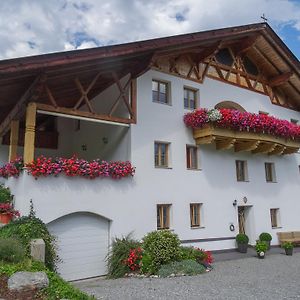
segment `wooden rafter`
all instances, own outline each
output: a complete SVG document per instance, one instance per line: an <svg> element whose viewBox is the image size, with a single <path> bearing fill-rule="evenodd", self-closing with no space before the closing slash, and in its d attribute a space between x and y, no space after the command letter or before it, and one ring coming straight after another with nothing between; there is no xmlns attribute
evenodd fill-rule
<svg viewBox="0 0 300 300"><path fill-rule="evenodd" d="M43 82L47 79L46 78L45 76L39 75L41 76L37 76L29 87L23 94L13 108L2 122L0 125L0 136L2 136L9 130L10 122L15 119L17 119L20 114L25 110L25 106L26 102L33 101L37 99L41 91Z"/></svg>
<svg viewBox="0 0 300 300"><path fill-rule="evenodd" d="M277 146L277 144L275 143L260 143L258 147L256 149L252 150L252 153L255 154L259 153L264 154L270 153L270 152L274 151L274 150Z"/></svg>
<svg viewBox="0 0 300 300"><path fill-rule="evenodd" d="M289 71L276 76L269 79L269 85L272 87L278 86L283 84L287 82L293 75L293 74L294 73Z"/></svg>
<svg viewBox="0 0 300 300"><path fill-rule="evenodd" d="M47 84L44 85L46 93L51 104L56 107L58 106L56 101L52 93Z"/></svg>

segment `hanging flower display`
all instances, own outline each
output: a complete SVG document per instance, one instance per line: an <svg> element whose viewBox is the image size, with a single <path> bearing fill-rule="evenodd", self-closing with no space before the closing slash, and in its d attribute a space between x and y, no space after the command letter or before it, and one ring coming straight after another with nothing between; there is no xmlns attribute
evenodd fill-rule
<svg viewBox="0 0 300 300"><path fill-rule="evenodd" d="M216 127L227 128L238 131L252 131L252 132L269 134L278 137L296 140L300 139L300 126L286 120L282 120L269 115L252 113L229 109L214 109L210 110L202 108L189 113L185 114L184 119L184 123L189 127L194 129L202 127L209 123L213 123Z"/></svg>
<svg viewBox="0 0 300 300"><path fill-rule="evenodd" d="M77 158L76 156L69 158L48 158L44 156L40 156L31 163L24 165L23 160L20 158L6 164L0 168L0 177L8 178L9 177L18 177L21 171L25 168L28 174L36 178L36 179L40 177L55 176L62 174L69 177L73 177L77 176L91 179L98 178L110 177L114 179L120 179L125 177L134 176L135 169L129 161L123 162L122 161L110 162L98 160L89 161Z"/></svg>

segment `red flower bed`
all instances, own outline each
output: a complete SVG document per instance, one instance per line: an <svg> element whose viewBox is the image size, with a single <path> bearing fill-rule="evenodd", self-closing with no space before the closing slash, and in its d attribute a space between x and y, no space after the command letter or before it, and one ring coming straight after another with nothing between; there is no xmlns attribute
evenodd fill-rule
<svg viewBox="0 0 300 300"><path fill-rule="evenodd" d="M43 177L50 176L58 176L60 173L70 177L78 176L92 179L100 177L110 177L114 179L119 179L134 175L135 169L130 162L123 162L119 161L115 162L109 162L97 160L94 160L90 162L83 159L80 159L74 156L71 158L48 158L41 156L31 163L25 165L27 173L36 178L43 176ZM0 168L0 176L5 178L12 177L17 177L24 168L23 160L19 157L18 159L6 164Z"/></svg>
<svg viewBox="0 0 300 300"><path fill-rule="evenodd" d="M202 108L186 114L184 117L184 121L187 126L193 128L193 129L202 127L208 123L213 123L215 126L223 128L229 128L238 131L249 131L268 134L289 139L300 139L300 126L286 120L282 120L269 115L244 112L228 109L216 109L208 110Z"/></svg>
<svg viewBox="0 0 300 300"><path fill-rule="evenodd" d="M140 267L142 256L142 249L139 247L135 249L131 249L129 253L128 258L124 260L124 264L128 266L129 267L131 271L137 271L141 268Z"/></svg>

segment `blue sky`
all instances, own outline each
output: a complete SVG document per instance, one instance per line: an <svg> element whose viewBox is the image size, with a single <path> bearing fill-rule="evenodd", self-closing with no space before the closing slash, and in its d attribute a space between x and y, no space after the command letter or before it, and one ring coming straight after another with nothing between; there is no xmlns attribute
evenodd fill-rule
<svg viewBox="0 0 300 300"><path fill-rule="evenodd" d="M264 13L272 27L299 59L300 55L300 0L215 0L211 1L203 0L50 0L0 0L0 59L9 58L53 52L87 48L152 38L246 24L261 22L260 16Z"/></svg>

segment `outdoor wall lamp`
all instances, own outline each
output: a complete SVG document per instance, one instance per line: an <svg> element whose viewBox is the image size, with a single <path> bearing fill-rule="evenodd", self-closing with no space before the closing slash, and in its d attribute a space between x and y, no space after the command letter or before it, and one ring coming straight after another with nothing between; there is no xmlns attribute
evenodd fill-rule
<svg viewBox="0 0 300 300"><path fill-rule="evenodd" d="M237 200L235 199L232 204L233 204L234 208L235 207L237 206Z"/></svg>
<svg viewBox="0 0 300 300"><path fill-rule="evenodd" d="M107 137L103 137L102 140L104 144L108 144L108 138Z"/></svg>

